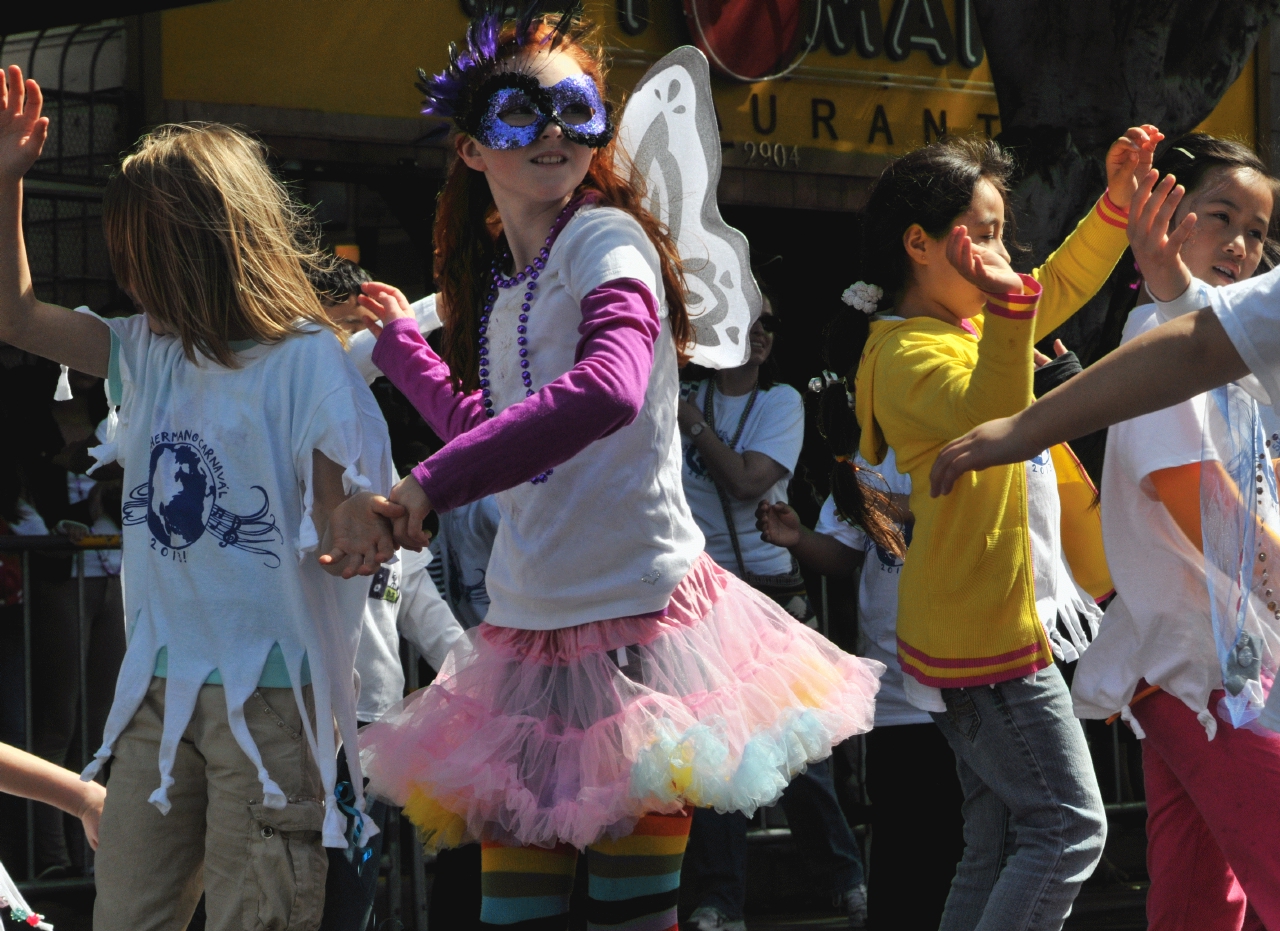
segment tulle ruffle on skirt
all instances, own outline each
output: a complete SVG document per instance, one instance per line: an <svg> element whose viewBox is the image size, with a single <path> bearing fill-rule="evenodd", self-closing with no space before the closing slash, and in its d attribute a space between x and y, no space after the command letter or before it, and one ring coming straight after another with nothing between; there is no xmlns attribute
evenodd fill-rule
<svg viewBox="0 0 1280 931"><path fill-rule="evenodd" d="M703 555L676 589L664 616L621 617L551 632L482 625L469 632L472 650L456 647L436 681L362 731L360 745L370 792L404 806L429 848L437 849L480 840L547 847L563 842L581 848L605 836L626 836L646 812L673 813L689 805L749 813L774 802L797 771L829 755L834 744L871 728L881 663L848 655Z"/></svg>

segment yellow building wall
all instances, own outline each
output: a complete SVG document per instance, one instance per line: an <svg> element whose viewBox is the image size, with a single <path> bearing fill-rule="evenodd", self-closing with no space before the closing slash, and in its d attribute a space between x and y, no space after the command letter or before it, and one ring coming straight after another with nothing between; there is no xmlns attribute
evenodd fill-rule
<svg viewBox="0 0 1280 931"><path fill-rule="evenodd" d="M413 117L419 112L421 96L413 87L416 67L439 70L446 63L446 44L462 35L467 22L455 0L224 0L163 12L161 23L162 92L165 99L267 106L388 117Z"/></svg>
<svg viewBox="0 0 1280 931"><path fill-rule="evenodd" d="M165 99L266 106L385 117L414 117L420 110L420 94L412 87L417 66L434 73L445 67L447 42L461 38L466 24L458 0L224 0L162 13L162 86ZM927 141L934 126L956 132L999 132L998 109L986 60L975 69L934 66L926 54L916 50L903 62L863 58L855 52L836 57L821 49L811 52L787 78L750 85L715 79L715 94L725 139L749 146L756 160L768 142L769 160L781 167L800 167L800 149L816 149L881 156L905 152ZM606 40L614 60L613 88L632 87L649 65L669 49L689 40L684 19L673 0L652 0L653 23L637 38L617 29L614 2L588 0L587 14L606 26ZM1255 135L1253 60L1204 125L1203 129L1253 143ZM882 18L887 19L893 0L881 0ZM878 132L872 132L878 106L883 110ZM955 27L954 0L944 2ZM830 121L814 123L815 110ZM756 122L752 115L752 97L756 97Z"/></svg>

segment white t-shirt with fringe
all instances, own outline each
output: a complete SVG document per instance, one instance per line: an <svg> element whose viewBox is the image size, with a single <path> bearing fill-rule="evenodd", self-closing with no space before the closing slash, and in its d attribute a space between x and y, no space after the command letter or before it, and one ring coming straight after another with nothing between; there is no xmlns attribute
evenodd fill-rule
<svg viewBox="0 0 1280 931"><path fill-rule="evenodd" d="M227 368L203 357L192 363L176 337L151 333L144 315L104 320L112 334L107 396L120 410L106 442L92 452L101 462L118 461L124 468L123 584L125 611L133 629L100 749L83 776L89 779L111 755L114 743L146 697L159 649L167 647L165 714L153 805L166 812L176 749L206 678L216 668L223 682L231 732L258 772L267 807L284 808L287 799L266 769L245 722L243 704L256 688L272 645L280 646L325 788L324 844L345 847L345 822L334 797L336 767L335 720L343 742L356 743L356 694L353 667L370 580L333 578L316 562L317 534L313 519L312 453L317 450L343 469L344 492L389 492L395 477L387 429L373 396L336 337L318 329L270 345L252 344L237 353L238 368ZM317 726L302 709L303 657L310 667ZM353 784L360 793L360 775L353 771Z"/></svg>

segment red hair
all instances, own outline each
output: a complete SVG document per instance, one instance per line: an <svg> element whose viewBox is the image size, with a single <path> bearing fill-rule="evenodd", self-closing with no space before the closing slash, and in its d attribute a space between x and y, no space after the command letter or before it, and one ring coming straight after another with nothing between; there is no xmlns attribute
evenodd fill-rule
<svg viewBox="0 0 1280 931"><path fill-rule="evenodd" d="M456 153L437 201L433 233L435 246L433 272L441 297L441 315L444 322L442 356L449 366L455 390L469 392L479 389L478 320L488 290L493 262L505 247L501 222L484 173L470 169ZM633 172L624 152L618 150L616 137L607 145L594 151L588 172L573 196L594 194L595 203L623 210L638 222L658 252L669 321L681 364L685 362L693 334L687 311L681 263L671 233L644 206L644 181ZM555 49L569 55L596 84L603 99L606 95L604 53L595 38L596 29L574 29L560 39ZM555 29L549 17L533 21L532 36L523 48L536 48L551 37ZM502 31L500 54L516 55L515 26L509 24Z"/></svg>

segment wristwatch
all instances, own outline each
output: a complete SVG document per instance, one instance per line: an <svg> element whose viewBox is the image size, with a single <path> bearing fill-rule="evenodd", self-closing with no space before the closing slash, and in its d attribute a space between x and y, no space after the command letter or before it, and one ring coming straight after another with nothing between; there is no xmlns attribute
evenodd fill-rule
<svg viewBox="0 0 1280 931"><path fill-rule="evenodd" d="M705 422L695 422L689 429L689 435L691 438L695 438L701 434L706 427Z"/></svg>

